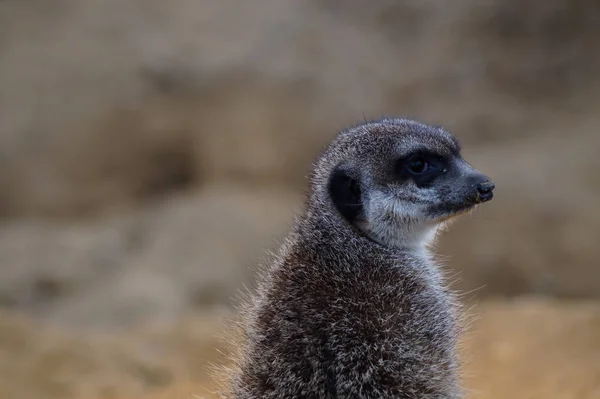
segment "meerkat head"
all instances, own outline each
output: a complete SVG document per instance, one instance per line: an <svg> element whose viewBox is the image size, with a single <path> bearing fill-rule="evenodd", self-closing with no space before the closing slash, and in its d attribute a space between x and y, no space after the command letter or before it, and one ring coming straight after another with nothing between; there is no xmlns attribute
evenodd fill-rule
<svg viewBox="0 0 600 399"><path fill-rule="evenodd" d="M341 132L328 149L315 170L315 179L320 187L327 190L320 190L340 216L363 234L382 245L405 248L420 248L432 241L438 228L454 217L492 199L494 186L491 180L468 163L462 158L458 141L451 133L444 129L405 119L384 119L379 121L362 124Z"/></svg>

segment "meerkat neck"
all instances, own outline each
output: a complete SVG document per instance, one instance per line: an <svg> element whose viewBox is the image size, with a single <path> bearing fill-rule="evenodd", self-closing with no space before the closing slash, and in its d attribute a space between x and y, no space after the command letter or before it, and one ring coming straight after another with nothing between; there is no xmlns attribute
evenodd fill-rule
<svg viewBox="0 0 600 399"><path fill-rule="evenodd" d="M324 210L323 206L319 211L314 212L309 209L296 225L297 231L296 237L308 238L307 242L302 244L307 248L311 248L311 252L320 256L327 254L335 254L335 256L347 256L355 258L365 258L375 256L386 256L391 258L403 254L412 258L419 259L427 263L420 263L430 265L433 259L433 247L437 239L439 226L433 225L426 227L416 228L406 231L400 228L381 232L373 231L368 231L359 225L351 225L344 220L335 216L335 209ZM326 251L321 248L313 248L314 243L322 244L325 241L329 247ZM353 263L360 263L359 259L353 259ZM334 266L340 262L329 262Z"/></svg>
<svg viewBox="0 0 600 399"><path fill-rule="evenodd" d="M433 246L435 245L440 227L439 225L421 226L407 222L405 225L389 226L373 226L366 222L358 224L359 229L363 231L374 241L386 247L417 254L426 254L430 253Z"/></svg>

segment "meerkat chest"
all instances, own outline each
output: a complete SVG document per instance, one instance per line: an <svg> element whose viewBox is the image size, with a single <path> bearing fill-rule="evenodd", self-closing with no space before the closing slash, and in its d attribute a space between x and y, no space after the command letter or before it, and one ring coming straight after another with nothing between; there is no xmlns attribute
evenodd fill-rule
<svg viewBox="0 0 600 399"><path fill-rule="evenodd" d="M368 265L351 273L320 270L318 279L312 272L318 268L296 266L276 274L275 281L257 309L251 344L246 353L249 359L243 371L250 384L249 389L256 392L255 397L300 397L297 392L310 392L309 397L322 398L336 397L345 398L397 398L399 393L420 390L431 393L442 392L441 380L447 386L455 382L455 319L452 301L440 284L428 280L432 277L422 273L415 273L401 265L386 267L379 265ZM283 390L287 396L276 396ZM299 380L306 381L297 386ZM357 397L356 392L365 393Z"/></svg>
<svg viewBox="0 0 600 399"><path fill-rule="evenodd" d="M415 270L414 265L399 264L389 268L383 268L358 274L355 278L349 280L344 288L339 290L339 296L333 300L337 305L332 308L332 319L340 318L340 324L347 323L348 329L352 326L366 335L383 340L404 340L409 335L415 338L421 336L443 341L444 337L432 337L436 334L452 334L455 329L456 309L454 297L445 287L437 270Z"/></svg>

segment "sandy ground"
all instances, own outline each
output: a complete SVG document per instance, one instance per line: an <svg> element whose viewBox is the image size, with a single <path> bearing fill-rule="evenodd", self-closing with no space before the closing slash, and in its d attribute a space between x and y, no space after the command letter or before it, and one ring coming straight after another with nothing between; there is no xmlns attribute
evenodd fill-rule
<svg viewBox="0 0 600 399"><path fill-rule="evenodd" d="M211 365L220 365L228 347L221 338L225 321L232 316L226 312L210 314L199 314L182 321L177 326L147 326L118 333L75 333L37 324L4 314L0 320L0 397L19 399L117 398L122 399L165 399L201 397L216 398L210 391L215 387L210 373ZM470 398L489 399L600 399L600 302L563 302L546 299L524 298L512 301L487 301L472 307L470 312L476 317L465 336L463 353L465 382Z"/></svg>

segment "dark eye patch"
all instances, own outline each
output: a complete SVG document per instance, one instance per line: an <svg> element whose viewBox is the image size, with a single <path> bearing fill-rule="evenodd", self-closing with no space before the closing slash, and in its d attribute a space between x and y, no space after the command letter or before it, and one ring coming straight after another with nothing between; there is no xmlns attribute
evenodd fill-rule
<svg viewBox="0 0 600 399"><path fill-rule="evenodd" d="M449 166L448 160L445 156L426 150L418 150L396 160L394 167L395 178L402 182L412 180L418 187L426 187L432 184L436 178L447 171Z"/></svg>

